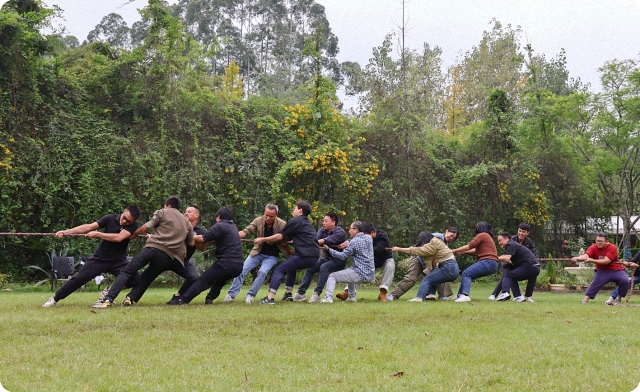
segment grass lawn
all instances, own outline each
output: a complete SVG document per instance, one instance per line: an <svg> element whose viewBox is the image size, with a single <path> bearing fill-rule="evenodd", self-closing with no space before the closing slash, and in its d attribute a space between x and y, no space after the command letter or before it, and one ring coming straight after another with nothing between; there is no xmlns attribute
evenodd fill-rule
<svg viewBox="0 0 640 392"><path fill-rule="evenodd" d="M417 288L396 302L378 303L376 287L368 286L358 292L359 302L326 304L280 303L274 306L243 304L246 286L235 303L221 304L222 295L213 305L204 306L204 293L184 308L164 306L174 290L150 289L136 307L95 310L89 307L97 298L97 292L75 293L51 309L41 307L51 293L0 292L0 382L9 391L436 391L632 391L640 381L637 367L640 344L635 334L640 312L640 296L633 296L629 306L603 307L608 291L586 305L579 304L582 294L535 293L535 303L494 302L486 299L493 285L473 285L471 303L436 302L409 303ZM264 288L257 298L267 294Z"/></svg>

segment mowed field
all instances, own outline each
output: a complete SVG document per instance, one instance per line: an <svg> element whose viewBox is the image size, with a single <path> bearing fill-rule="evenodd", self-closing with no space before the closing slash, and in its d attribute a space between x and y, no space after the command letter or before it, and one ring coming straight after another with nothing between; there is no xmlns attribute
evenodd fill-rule
<svg viewBox="0 0 640 392"><path fill-rule="evenodd" d="M412 303L405 301L415 296L416 287L400 300L387 303L377 302L377 288L365 285L358 293L359 303L308 304L278 302L275 306L243 304L246 286L235 303L223 304L220 297L213 305L204 305L204 293L186 307L164 306L174 289L150 289L135 307L94 310L90 306L97 298L97 292L75 293L52 308L41 307L51 293L0 292L0 383L10 391L415 391L632 391L640 382L640 344L635 332L640 322L640 295L632 297L630 306L605 307L608 291L586 305L580 304L581 294L534 293L535 303L494 302L487 300L492 285L473 285L470 304L447 301ZM264 288L256 299L267 294Z"/></svg>

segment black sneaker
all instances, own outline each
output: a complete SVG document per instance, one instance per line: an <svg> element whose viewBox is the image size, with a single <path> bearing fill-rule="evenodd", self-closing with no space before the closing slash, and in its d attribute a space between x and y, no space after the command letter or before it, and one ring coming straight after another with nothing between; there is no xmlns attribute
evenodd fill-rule
<svg viewBox="0 0 640 392"><path fill-rule="evenodd" d="M282 301L288 301L293 302L293 296L292 292L285 292L285 293L282 298Z"/></svg>
<svg viewBox="0 0 640 392"><path fill-rule="evenodd" d="M205 300L205 305L211 305L213 303L213 299L212 299L208 297Z"/></svg>
<svg viewBox="0 0 640 392"><path fill-rule="evenodd" d="M121 306L125 307L129 307L133 306L133 302L132 301L129 297L125 297L125 298L121 304Z"/></svg>
<svg viewBox="0 0 640 392"><path fill-rule="evenodd" d="M259 303L260 304L275 305L275 300L273 299L269 299L268 297L264 297Z"/></svg>
<svg viewBox="0 0 640 392"><path fill-rule="evenodd" d="M174 294L170 300L171 301L166 302L166 305L177 305L177 302L180 297L175 295Z"/></svg>

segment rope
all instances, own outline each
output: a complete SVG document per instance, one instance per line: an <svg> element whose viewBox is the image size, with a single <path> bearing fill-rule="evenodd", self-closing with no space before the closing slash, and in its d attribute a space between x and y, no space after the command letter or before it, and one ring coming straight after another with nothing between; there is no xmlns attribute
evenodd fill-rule
<svg viewBox="0 0 640 392"><path fill-rule="evenodd" d="M0 236L51 236L55 236L56 233L24 233L4 232L0 232ZM66 234L65 237L72 236L85 236L85 234Z"/></svg>

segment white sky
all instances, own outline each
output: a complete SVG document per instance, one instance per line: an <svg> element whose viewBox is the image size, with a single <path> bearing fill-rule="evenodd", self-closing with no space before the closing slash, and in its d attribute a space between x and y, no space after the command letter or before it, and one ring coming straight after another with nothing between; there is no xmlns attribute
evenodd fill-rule
<svg viewBox="0 0 640 392"><path fill-rule="evenodd" d="M614 59L640 58L640 0L530 0L526 1L506 0L408 0L406 7L409 28L407 46L420 51L424 42L442 47L445 67L453 64L457 56L467 51L480 42L483 30L489 30L491 18L495 18L504 25L521 26L523 33L523 44L530 41L536 53L543 53L552 59L563 47L566 51L570 77L580 77L582 81L590 83L592 92L600 90L597 68ZM373 48L381 44L386 34L396 29L402 19L401 0L315 0L324 6L333 32L338 36L340 52L338 56L339 61L357 61L363 66L367 64ZM147 0L137 0L129 2L125 0L44 0L47 5L58 4L64 11L65 21L58 21L82 42L88 34L103 17L112 12L120 14L130 26L140 18L137 9L147 5Z"/></svg>

